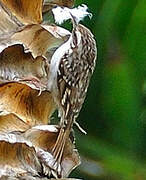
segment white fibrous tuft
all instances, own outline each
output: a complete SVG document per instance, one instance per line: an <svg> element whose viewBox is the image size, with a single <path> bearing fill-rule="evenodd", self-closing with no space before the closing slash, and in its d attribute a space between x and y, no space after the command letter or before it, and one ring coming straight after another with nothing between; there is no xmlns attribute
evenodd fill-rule
<svg viewBox="0 0 146 180"><path fill-rule="evenodd" d="M92 15L92 14L88 12L87 13L88 8L87 6L83 4L84 5L79 6L76 8L70 9L66 7L60 7L58 6L52 9L53 15L54 13L55 22L59 24L61 24L65 21L69 19L75 18L74 19L78 24L84 17L89 16L91 19Z"/></svg>

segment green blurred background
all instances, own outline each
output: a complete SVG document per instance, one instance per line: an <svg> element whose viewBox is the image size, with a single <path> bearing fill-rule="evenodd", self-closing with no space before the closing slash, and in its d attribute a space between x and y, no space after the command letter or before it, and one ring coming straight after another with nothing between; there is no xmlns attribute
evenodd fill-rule
<svg viewBox="0 0 146 180"><path fill-rule="evenodd" d="M93 14L93 17L90 21L87 17L82 23L91 29L97 41L98 49L98 56L96 69L92 78L86 99L78 120L82 126L89 133L86 135L81 134L75 127L76 137L76 145L81 155L82 161L82 165L73 172L71 176L82 178L86 180L146 180L146 0L76 0L76 5L83 3L88 5L90 10Z"/></svg>

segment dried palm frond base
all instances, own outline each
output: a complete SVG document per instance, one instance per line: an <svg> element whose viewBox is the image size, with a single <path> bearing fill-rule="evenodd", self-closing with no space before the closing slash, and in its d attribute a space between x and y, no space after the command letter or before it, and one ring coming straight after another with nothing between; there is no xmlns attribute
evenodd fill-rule
<svg viewBox="0 0 146 180"><path fill-rule="evenodd" d="M74 5L74 0L14 0L10 1L6 0L0 0L0 180L15 180L19 179L34 180L48 179L57 178L58 165L54 166L56 162L51 152L55 145L60 129L60 127L53 125L46 125L50 122L50 118L56 107L51 92L47 91L48 78L50 70L50 61L53 54L58 47L67 41L70 36L70 32L63 28L52 24L48 25L43 22L43 13L50 13L49 17L52 18L52 14L50 10L57 5L71 7ZM59 165L62 179L57 180L76 180L78 179L67 178L71 171L80 164L80 158L78 152L75 147L73 134L72 131L66 144L61 161Z"/></svg>
<svg viewBox="0 0 146 180"><path fill-rule="evenodd" d="M11 12L11 18L12 16L12 15L17 19L24 24L37 24L41 23L43 19L42 16L42 12L50 10L53 6L57 5L61 6L65 6L69 7L73 6L74 2L74 0L30 0L18 0L20 1L15 0L11 1L5 0L1 0L1 2L5 7L6 10Z"/></svg>
<svg viewBox="0 0 146 180"><path fill-rule="evenodd" d="M27 176L18 178L7 176L3 176L2 175L1 180L48 180L48 178L42 178L30 176L29 175ZM69 178L65 178L61 179L63 178L59 179L61 178L57 179L52 178L49 180L80 180L82 179Z"/></svg>
<svg viewBox="0 0 146 180"><path fill-rule="evenodd" d="M10 131L19 130L25 130L32 127L33 126L41 124L47 124L49 123L49 119L55 109L55 105L52 97L50 92L44 91L38 97L39 91L32 89L28 86L24 84L16 83L4 83L0 85L0 131L3 131L5 128L7 132L9 128Z"/></svg>
<svg viewBox="0 0 146 180"><path fill-rule="evenodd" d="M21 132L25 131L30 128L32 127L26 123L15 115L13 114L7 114L9 115L0 116L0 133L5 133L3 132L7 133L15 131L19 131Z"/></svg>
<svg viewBox="0 0 146 180"><path fill-rule="evenodd" d="M37 126L30 129L22 133L17 131L9 133L0 133L0 178L7 178L3 176L18 177L22 179L29 176L40 178L47 177L45 178L57 177L57 170L52 168L56 162L51 153L50 153L55 144L60 128L56 126L52 125L40 125L42 126ZM80 160L79 155L74 145L74 138L72 134L71 134L69 139L66 145L62 160L60 165L61 171L61 177L67 177L72 170L80 164Z"/></svg>

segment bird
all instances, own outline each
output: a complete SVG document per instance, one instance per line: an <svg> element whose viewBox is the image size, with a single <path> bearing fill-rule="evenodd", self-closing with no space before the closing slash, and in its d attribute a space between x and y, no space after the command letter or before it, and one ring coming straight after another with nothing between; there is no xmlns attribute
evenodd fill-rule
<svg viewBox="0 0 146 180"><path fill-rule="evenodd" d="M49 76L48 85L48 90L52 92L55 101L57 105L60 118L60 131L55 144L52 150L52 153L56 161L53 168L57 170L57 177L61 177L61 161L67 139L68 139L73 127L73 125L76 121L85 99L90 80L95 68L96 63L97 51L96 42L93 35L89 29L79 22L86 16L91 16L91 14L87 12L87 5L83 5L76 8L70 9L66 7L62 7L56 6L53 10L54 17L57 23L61 24L65 20L71 19L73 25L71 34L68 40L57 49L54 53L51 59Z"/></svg>

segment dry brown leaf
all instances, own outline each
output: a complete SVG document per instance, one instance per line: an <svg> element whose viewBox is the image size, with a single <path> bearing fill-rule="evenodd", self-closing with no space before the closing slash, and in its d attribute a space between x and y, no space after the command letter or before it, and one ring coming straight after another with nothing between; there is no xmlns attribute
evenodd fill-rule
<svg viewBox="0 0 146 180"><path fill-rule="evenodd" d="M5 176L1 177L1 180L42 180L42 179L42 178L31 176L27 175L29 176L24 176L21 178L22 177L16 178L15 177L13 178L9 176ZM61 178L57 179L59 178L55 179L51 178L52 179L44 178L43 179L44 180L80 180L82 179L69 178L65 178L61 179L63 178L59 179Z"/></svg>
<svg viewBox="0 0 146 180"><path fill-rule="evenodd" d="M41 172L41 166L39 161L36 155L35 151L33 147L31 147L25 143L17 142L17 139L15 142L15 137L11 137L14 135L6 134L3 137L1 133L0 140L0 177L3 175L8 175L12 177L17 177L22 176L26 174L30 173L33 175L38 175L39 172ZM3 139L5 140L2 140Z"/></svg>
<svg viewBox="0 0 146 180"><path fill-rule="evenodd" d="M52 7L56 5L68 7L72 7L74 4L75 0L44 0L43 12L46 12L52 9Z"/></svg>
<svg viewBox="0 0 146 180"><path fill-rule="evenodd" d="M24 137L34 145L38 156L43 165L44 169L44 171L48 172L48 169L51 170L54 176L57 176L58 173L54 167L54 163L56 163L51 153L57 139L57 137L59 133L59 128L53 125L40 125L42 126L37 126L33 128L28 130L25 134ZM73 169L77 167L80 163L80 158L78 152L75 148L74 142L74 138L71 134L70 138L71 137L66 144L64 153L63 154L62 160L60 165L61 169L61 176L64 177L68 177L68 176Z"/></svg>
<svg viewBox="0 0 146 180"><path fill-rule="evenodd" d="M4 26L7 28L5 29L11 30L15 29L18 26L24 24L40 24L42 21L42 11L45 12L50 10L56 5L62 6L71 7L74 5L74 1L76 0L45 0L43 4L43 0L18 0L0 0L0 7L3 11L0 12L0 15L2 15L0 18L0 25L2 25L0 29ZM4 28L3 29L4 31ZM5 31L6 33L6 30Z"/></svg>
<svg viewBox="0 0 146 180"><path fill-rule="evenodd" d="M16 15L16 18L20 20L20 22L24 23L25 24L32 24L41 23L42 21L42 10L43 0L30 0L32 1L28 0L0 0L0 2L2 2L10 11L15 17Z"/></svg>
<svg viewBox="0 0 146 180"><path fill-rule="evenodd" d="M44 4L45 4L49 3L47 4L51 3L49 4L54 4L59 6L72 7L74 5L75 1L76 0L44 0Z"/></svg>
<svg viewBox="0 0 146 180"><path fill-rule="evenodd" d="M19 82L25 83L33 88L40 90L41 89L42 90L46 89L46 87L48 79L48 65L45 58L41 57L37 57L34 59L31 54L30 52L25 54L23 45L18 44L16 45L10 46L8 47L0 53L0 77L1 81L6 82L14 81Z"/></svg>
<svg viewBox="0 0 146 180"><path fill-rule="evenodd" d="M0 116L0 132L6 132L6 133L14 131L25 131L31 127L19 118L13 114L8 114L10 115Z"/></svg>
<svg viewBox="0 0 146 180"><path fill-rule="evenodd" d="M39 56L46 56L46 53L49 52L53 51L54 53L54 48L56 48L62 44L70 35L70 32L60 27L53 25L28 25L23 29L14 34L11 38L13 40L18 41L25 45L32 53L32 54L34 57Z"/></svg>
<svg viewBox="0 0 146 180"><path fill-rule="evenodd" d="M10 13L12 12L8 12L8 11L3 5L0 0L0 38L4 38L4 37L6 34L9 35L19 27L22 25L16 18L14 18L12 14Z"/></svg>
<svg viewBox="0 0 146 180"><path fill-rule="evenodd" d="M55 105L52 97L50 93L46 91L42 92L42 93L39 97L38 95L38 91L34 90L27 86L23 84L15 83L7 83L0 86L0 109L1 115L12 114L14 114L21 119L20 123L20 125L24 126L19 129L23 129L27 128L27 126L32 126L40 124L48 124L49 120L50 115L51 116L55 109ZM11 116L6 116L8 117L1 117L0 119L0 123L3 123L5 126L9 126L10 123L13 124L11 128L10 126L9 129L13 128L12 129L12 130L17 127L18 129L19 125L18 119L13 118L13 116L11 120ZM4 125L0 124L0 127ZM15 124L11 123L14 121ZM21 122L22 120L24 123ZM11 122L8 121L10 120Z"/></svg>
<svg viewBox="0 0 146 180"><path fill-rule="evenodd" d="M37 175L44 177L45 174L48 178L52 175L55 176L56 170L52 168L54 167L54 159L50 152L55 143L56 140L58 135L59 128L53 125L41 125L43 126L39 126L33 127L34 128L28 130L24 133L19 132L3 133L0 134L0 170L0 177L2 176L21 177L30 175L33 176L39 176ZM72 137L68 141L65 150L61 164L62 173L62 177L65 177L69 175L70 171L74 169L75 167L79 165L80 161L78 153L72 141Z"/></svg>

